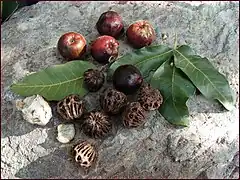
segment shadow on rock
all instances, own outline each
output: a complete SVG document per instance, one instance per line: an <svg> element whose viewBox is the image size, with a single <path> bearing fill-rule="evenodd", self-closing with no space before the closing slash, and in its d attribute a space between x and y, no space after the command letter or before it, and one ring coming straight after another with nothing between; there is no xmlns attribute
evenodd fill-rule
<svg viewBox="0 0 240 180"><path fill-rule="evenodd" d="M62 178L81 178L80 171L79 169L74 163L69 160L69 156L67 153L67 148L63 148L57 150L50 154L39 158L35 161L31 163L27 166L19 170L15 175L16 177L21 178L37 178L41 179L48 178L57 178L55 179Z"/></svg>
<svg viewBox="0 0 240 180"><path fill-rule="evenodd" d="M30 133L32 131L39 126L35 125L34 125L27 122L23 119L21 112L16 110L17 109L13 107L16 105L9 101L2 100L2 104L4 104L2 107L1 112L2 116L1 123L1 134L2 138L10 136L19 136Z"/></svg>

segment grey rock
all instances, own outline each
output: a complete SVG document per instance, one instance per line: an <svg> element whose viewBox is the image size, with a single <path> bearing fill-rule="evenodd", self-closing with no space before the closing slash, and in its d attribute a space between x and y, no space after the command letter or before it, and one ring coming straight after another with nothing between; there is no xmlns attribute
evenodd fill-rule
<svg viewBox="0 0 240 180"><path fill-rule="evenodd" d="M212 4L199 4L195 5L181 2L159 2L155 3L135 2L62 2L49 2L45 1L29 7L22 8L11 17L9 21L2 25L1 36L2 43L1 56L3 82L2 95L1 148L1 178L97 178L200 178L239 178L239 173L239 120L239 50L238 46L239 28L239 4L235 2L220 2ZM56 104L52 101L53 119L44 127L33 125L22 120L21 113L15 109L15 100L21 97L10 91L9 86L20 79L28 72L35 72L55 64L60 64L65 62L56 51L56 46L59 36L68 31L75 31L84 35L89 43L99 35L94 27L101 13L110 9L118 11L124 19L125 27L137 20L142 19L149 20L155 26L158 36L154 44L166 44L173 47L174 33L178 33L178 44L187 44L194 48L197 53L208 58L211 62L228 80L237 97L235 108L231 111L227 111L217 102L207 100L200 95L192 97L187 103L191 118L190 126L186 128L176 127L168 123L158 111L149 112L147 122L143 127L135 129L127 129L122 126L120 119L115 119L113 133L104 139L96 140L90 139L96 144L99 154L96 166L87 173L83 172L74 162L71 153L72 146L81 140L90 140L82 131L79 124L75 123L76 131L75 139L68 144L62 144L56 140L57 133L56 128L61 122L56 113ZM99 94L89 93L85 98L88 110L99 109ZM123 37L120 41L120 56L132 50ZM166 34L163 41L162 34Z"/></svg>

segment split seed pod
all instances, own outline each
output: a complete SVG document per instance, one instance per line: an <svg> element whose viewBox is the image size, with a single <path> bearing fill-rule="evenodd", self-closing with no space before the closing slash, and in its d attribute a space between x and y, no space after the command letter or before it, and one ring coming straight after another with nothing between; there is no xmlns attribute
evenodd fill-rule
<svg viewBox="0 0 240 180"><path fill-rule="evenodd" d="M88 69L88 70L84 72L84 82L87 88L90 92L95 92L97 91L103 86L105 79L104 73L100 71L97 69Z"/></svg>
<svg viewBox="0 0 240 180"><path fill-rule="evenodd" d="M132 128L137 127L143 125L146 121L145 111L141 106L139 102L130 102L126 107L122 115L122 118L124 126L128 128Z"/></svg>
<svg viewBox="0 0 240 180"><path fill-rule="evenodd" d="M75 146L74 151L75 157L75 161L80 164L80 166L84 168L88 168L92 166L92 165L95 161L97 156L97 152L94 146L87 142L88 141L84 141L79 144Z"/></svg>
<svg viewBox="0 0 240 180"><path fill-rule="evenodd" d="M63 119L68 121L78 119L83 115L84 109L83 102L84 101L80 100L79 96L75 95L69 95L62 100L58 102L57 107L57 111L58 113Z"/></svg>
<svg viewBox="0 0 240 180"><path fill-rule="evenodd" d="M100 98L100 102L102 109L103 107L104 112L112 114L118 114L127 103L127 96L123 93L112 88L107 88L101 96Z"/></svg>
<svg viewBox="0 0 240 180"><path fill-rule="evenodd" d="M159 108L163 102L163 98L159 90L154 88L149 85L151 84L144 84L140 89L138 96L138 103L139 101L141 105L146 111L155 110Z"/></svg>
<svg viewBox="0 0 240 180"><path fill-rule="evenodd" d="M103 112L95 112L93 111L89 113L84 117L83 125L82 123L83 132L87 135L94 138L100 138L105 136L109 133L112 128L112 123L111 125L110 117Z"/></svg>

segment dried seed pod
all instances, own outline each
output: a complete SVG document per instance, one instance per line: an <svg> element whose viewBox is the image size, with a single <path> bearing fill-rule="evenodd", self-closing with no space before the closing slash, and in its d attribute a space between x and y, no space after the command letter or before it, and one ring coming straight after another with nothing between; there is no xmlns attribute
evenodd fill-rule
<svg viewBox="0 0 240 180"><path fill-rule="evenodd" d="M123 93L112 88L107 88L101 96L100 98L100 102L101 106L106 113L115 114L119 113L126 104L127 102L127 96Z"/></svg>
<svg viewBox="0 0 240 180"><path fill-rule="evenodd" d="M126 107L122 115L123 122L124 126L128 128L132 128L137 127L142 125L146 122L145 111L141 106L139 102L130 102Z"/></svg>
<svg viewBox="0 0 240 180"><path fill-rule="evenodd" d="M88 141L84 141L74 147L74 149L75 161L80 164L80 166L84 168L88 168L92 166L92 165L95 161L97 156L97 152L94 146L87 142Z"/></svg>
<svg viewBox="0 0 240 180"><path fill-rule="evenodd" d="M90 92L95 92L97 91L103 86L105 79L104 73L96 69L88 69L88 70L84 72L84 82L87 88Z"/></svg>
<svg viewBox="0 0 240 180"><path fill-rule="evenodd" d="M89 113L84 117L83 125L82 123L83 132L89 136L92 137L96 138L100 138L106 136L110 131L112 127L111 120L110 122L110 117L103 112L95 112L93 111Z"/></svg>
<svg viewBox="0 0 240 180"><path fill-rule="evenodd" d="M149 85L151 84L145 83L140 89L138 96L138 101L144 109L148 111L153 110L155 110L159 108L163 102L163 98L159 90L154 88Z"/></svg>
<svg viewBox="0 0 240 180"><path fill-rule="evenodd" d="M67 121L78 119L83 115L84 109L83 102L84 101L80 100L79 96L75 95L69 95L62 100L58 102L57 107L57 111L61 116L64 120L69 120Z"/></svg>

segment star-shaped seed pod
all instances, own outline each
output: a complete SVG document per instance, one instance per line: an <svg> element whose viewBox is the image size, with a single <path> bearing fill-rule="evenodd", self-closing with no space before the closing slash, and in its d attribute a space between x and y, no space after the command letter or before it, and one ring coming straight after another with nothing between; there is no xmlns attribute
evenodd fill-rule
<svg viewBox="0 0 240 180"><path fill-rule="evenodd" d="M156 109L160 108L160 107L163 102L163 98L159 90L152 87L151 86L150 84L146 83L144 83L140 89L138 95L138 101L145 110L148 111L156 110Z"/></svg>
<svg viewBox="0 0 240 180"><path fill-rule="evenodd" d="M93 145L86 141L83 141L74 147L73 151L74 153L75 161L80 164L80 166L84 168L85 169L87 169L91 167L95 161L97 157L97 153L96 149Z"/></svg>
<svg viewBox="0 0 240 180"><path fill-rule="evenodd" d="M122 112L122 117L123 123L125 127L130 128L138 127L142 125L146 122L146 118L145 111L141 106L142 105L138 102L130 102L126 107L123 113Z"/></svg>
<svg viewBox="0 0 240 180"><path fill-rule="evenodd" d="M103 72L97 69L88 69L88 70L84 72L84 82L87 88L90 92L95 92L99 90L103 85L105 81L105 77Z"/></svg>
<svg viewBox="0 0 240 180"><path fill-rule="evenodd" d="M106 114L104 112L92 111L85 115L82 126L83 132L87 135L94 138L100 138L105 136L109 133L112 128L112 124L110 120L110 117Z"/></svg>
<svg viewBox="0 0 240 180"><path fill-rule="evenodd" d="M60 116L65 120L69 121L81 118L82 114L83 116L84 109L83 102L79 97L78 95L70 95L68 96L67 96L63 99L57 103L57 111Z"/></svg>
<svg viewBox="0 0 240 180"><path fill-rule="evenodd" d="M112 114L117 114L122 110L125 105L126 107L127 101L127 96L123 93L112 88L107 88L103 93L100 98L100 102L101 106L104 111L104 112Z"/></svg>

